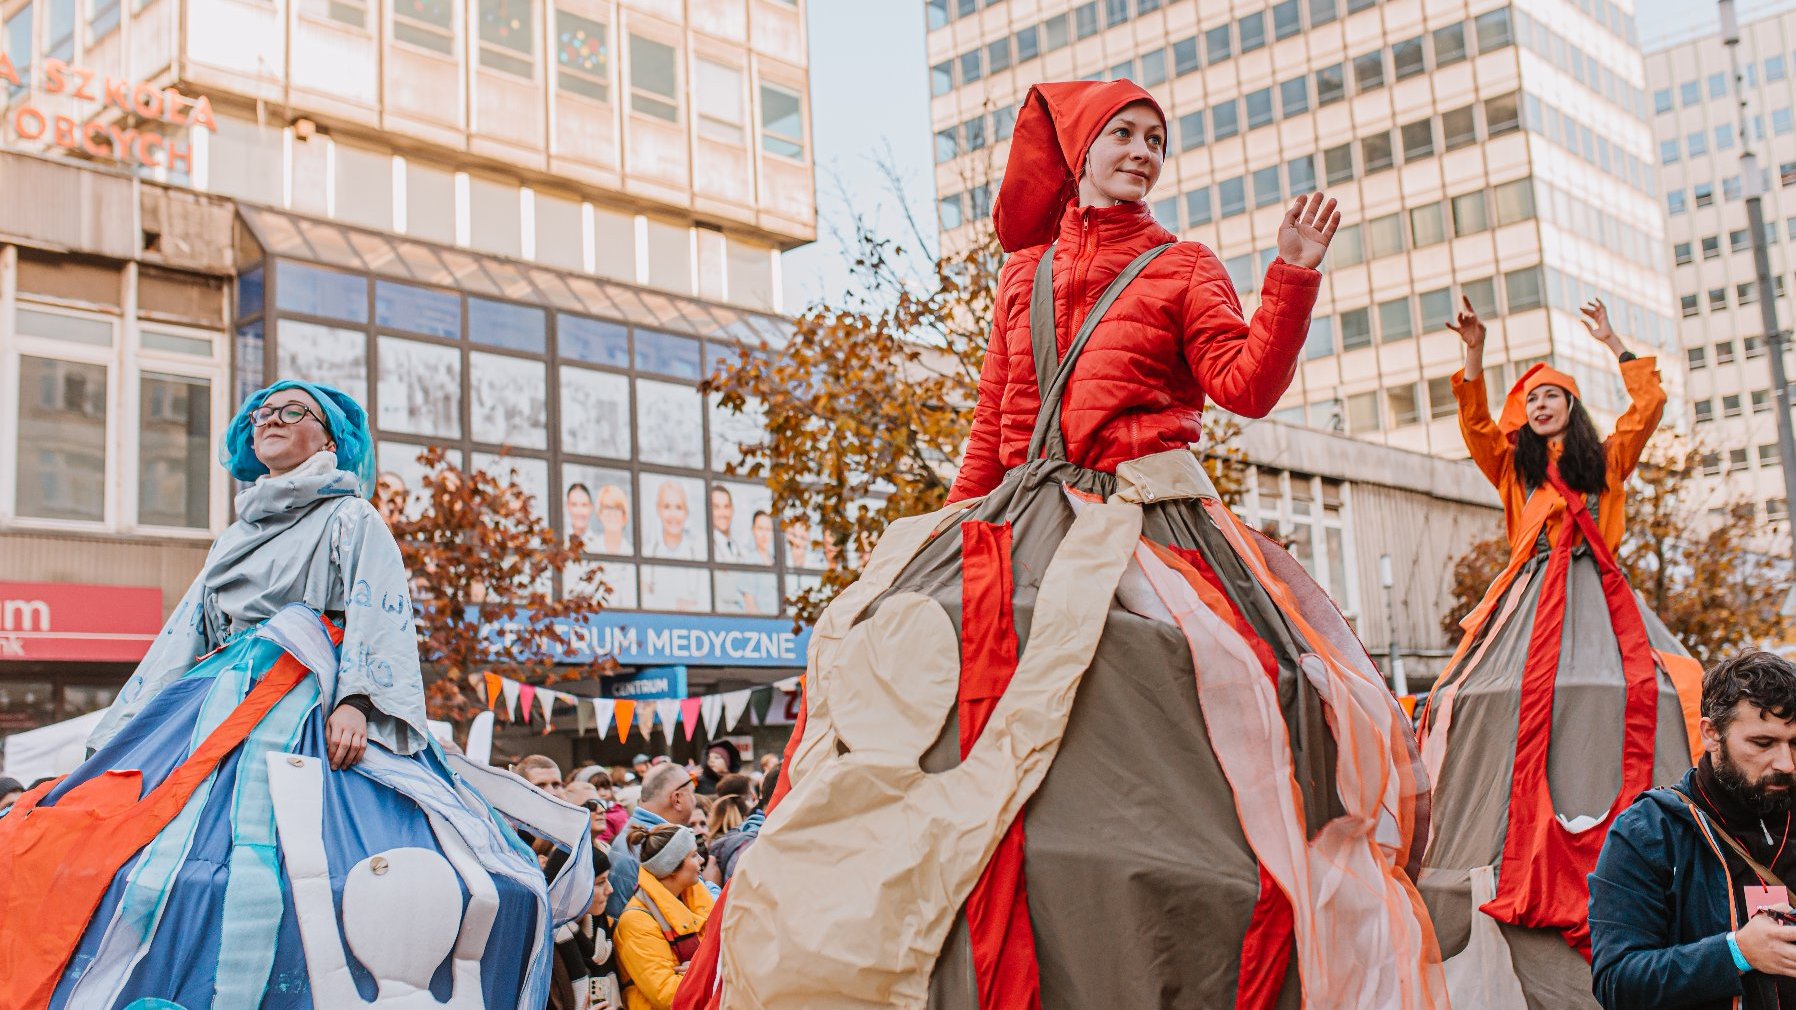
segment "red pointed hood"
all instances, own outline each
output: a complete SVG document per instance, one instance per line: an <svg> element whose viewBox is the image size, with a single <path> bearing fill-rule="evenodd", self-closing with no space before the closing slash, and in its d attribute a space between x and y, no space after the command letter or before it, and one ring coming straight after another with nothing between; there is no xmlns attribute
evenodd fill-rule
<svg viewBox="0 0 1796 1010"><path fill-rule="evenodd" d="M1060 82L1032 86L1017 115L1003 181L993 210L996 233L1004 250L1012 252L1053 241L1066 203L1074 199L1087 152L1108 120L1128 105L1146 101L1165 122L1164 111L1148 92L1127 79L1107 82Z"/></svg>

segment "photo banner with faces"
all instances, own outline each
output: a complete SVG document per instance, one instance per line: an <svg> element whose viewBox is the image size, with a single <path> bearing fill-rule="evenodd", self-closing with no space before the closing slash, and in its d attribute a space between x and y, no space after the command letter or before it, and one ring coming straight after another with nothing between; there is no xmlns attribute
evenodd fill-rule
<svg viewBox="0 0 1796 1010"><path fill-rule="evenodd" d="M704 483L695 478L646 472L640 474L638 514L640 518L641 540L640 553L643 558L702 562L708 559L706 528L708 494Z"/></svg>
<svg viewBox="0 0 1796 1010"><path fill-rule="evenodd" d="M625 470L567 462L563 467L561 499L561 524L566 537L580 537L584 553L616 556L631 556L635 554L636 507L632 474Z"/></svg>
<svg viewBox="0 0 1796 1010"><path fill-rule="evenodd" d="M404 518L414 520L421 516L430 503L424 479L429 473L418 458L426 446L383 439L376 446L377 477L375 502L391 525L401 513ZM446 462L459 468L464 464L460 450L446 453ZM403 501L402 514L399 504Z"/></svg>
<svg viewBox="0 0 1796 1010"><path fill-rule="evenodd" d="M725 564L771 567L776 559L777 525L773 517L771 491L763 485L731 482L713 482L708 499L708 525L714 561Z"/></svg>

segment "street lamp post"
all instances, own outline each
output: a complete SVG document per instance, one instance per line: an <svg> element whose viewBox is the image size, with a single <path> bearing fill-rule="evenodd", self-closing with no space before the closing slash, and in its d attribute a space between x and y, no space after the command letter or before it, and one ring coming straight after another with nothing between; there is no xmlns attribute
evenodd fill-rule
<svg viewBox="0 0 1796 1010"><path fill-rule="evenodd" d="M1741 152L1741 186L1746 199L1748 223L1756 272L1761 323L1765 337L1776 407L1779 453L1785 488L1785 523L1796 539L1796 521L1791 521L1790 509L1796 506L1796 430L1792 423L1790 390L1784 363L1786 335L1779 326L1774 282L1766 239L1762 201L1763 183L1749 128L1746 91L1740 68L1739 51L1740 35L1734 0L1719 0L1721 31L1727 50L1738 103Z"/></svg>
<svg viewBox="0 0 1796 1010"><path fill-rule="evenodd" d="M1399 696L1407 695L1409 691L1399 646L1394 601L1394 580L1391 554L1380 554L1379 561L1380 579L1384 592L1387 616L1388 652L1388 672L1393 692Z"/></svg>

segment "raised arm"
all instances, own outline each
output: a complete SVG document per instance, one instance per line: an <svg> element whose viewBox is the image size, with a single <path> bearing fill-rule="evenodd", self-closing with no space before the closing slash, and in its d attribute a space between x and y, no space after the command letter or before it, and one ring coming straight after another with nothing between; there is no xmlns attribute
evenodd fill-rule
<svg viewBox="0 0 1796 1010"><path fill-rule="evenodd" d="M1622 481L1632 473L1646 445L1662 418L1667 399L1656 366L1656 357L1639 358L1630 353L1610 325L1606 306L1599 298L1582 307L1583 322L1588 331L1617 355L1624 383L1630 396L1630 405L1617 421L1613 433L1604 443L1608 471L1613 481Z"/></svg>
<svg viewBox="0 0 1796 1010"><path fill-rule="evenodd" d="M1341 220L1335 201L1318 193L1296 200L1288 210L1278 232L1279 257L1269 266L1263 285L1261 303L1250 322L1243 319L1238 295L1217 258L1205 250L1194 263L1183 308L1184 354L1205 395L1224 409L1248 417L1265 417L1289 386L1305 339L1320 282L1318 266Z"/></svg>
<svg viewBox="0 0 1796 1010"><path fill-rule="evenodd" d="M1513 467L1513 449L1491 416L1482 366L1486 329L1467 298L1462 297L1463 309L1455 320L1446 325L1460 337L1465 348L1464 368L1451 379L1462 435L1472 459L1492 484L1500 488Z"/></svg>

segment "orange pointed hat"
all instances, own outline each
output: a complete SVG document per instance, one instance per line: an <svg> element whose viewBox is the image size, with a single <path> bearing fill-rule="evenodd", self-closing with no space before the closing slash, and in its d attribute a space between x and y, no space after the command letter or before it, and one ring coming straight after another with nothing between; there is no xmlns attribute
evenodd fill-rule
<svg viewBox="0 0 1796 1010"><path fill-rule="evenodd" d="M1546 385L1560 386L1575 400L1582 400L1575 378L1552 368L1543 362L1532 366L1521 376L1508 393L1498 424L1500 431L1506 435L1513 435L1527 424L1526 398L1536 388Z"/></svg>
<svg viewBox="0 0 1796 1010"><path fill-rule="evenodd" d="M1140 102L1149 103L1164 122L1164 111L1149 93L1128 79L1103 82L1056 82L1032 86L1017 113L1004 175L993 210L995 230L1004 251L1011 252L1054 241L1064 208L1075 197L1086 154L1106 123L1125 107Z"/></svg>

